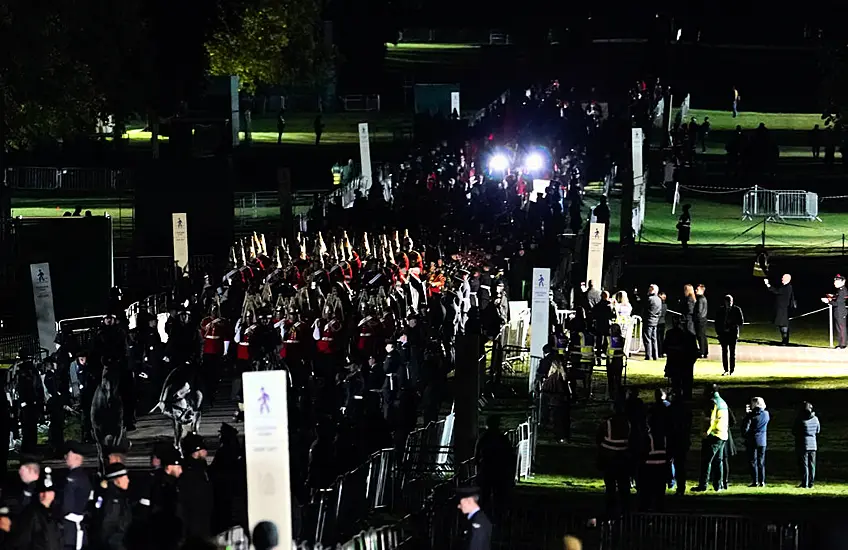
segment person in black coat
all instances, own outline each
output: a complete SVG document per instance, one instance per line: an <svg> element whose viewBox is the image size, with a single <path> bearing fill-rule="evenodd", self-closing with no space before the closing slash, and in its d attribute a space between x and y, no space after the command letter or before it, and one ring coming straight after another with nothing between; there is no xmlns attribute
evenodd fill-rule
<svg viewBox="0 0 848 550"><path fill-rule="evenodd" d="M693 286L687 283L684 287L684 296L681 302L681 308L683 327L686 331L694 335L696 334L695 323L695 315L696 297Z"/></svg>
<svg viewBox="0 0 848 550"><path fill-rule="evenodd" d="M790 315L790 310L796 308L796 302L791 282L791 274L784 274L781 278L781 284L773 287L768 279L764 279L764 283L771 293L775 295L773 323L778 327L781 335L781 345L788 345L790 337L789 327Z"/></svg>
<svg viewBox="0 0 848 550"><path fill-rule="evenodd" d="M821 429L820 423L814 412L812 404L805 402L802 404L793 426L793 435L795 439L795 449L798 457L801 474L801 482L798 488L813 488L815 480L816 468L817 437Z"/></svg>
<svg viewBox="0 0 848 550"><path fill-rule="evenodd" d="M178 485L184 520L184 532L187 540L196 539L207 539L212 535L211 522L214 502L212 485L207 471L208 467L206 462L207 450L202 438L196 434L189 434L182 442L183 453L184 457L183 472L179 479Z"/></svg>
<svg viewBox="0 0 848 550"><path fill-rule="evenodd" d="M693 319L695 332L697 339L700 354L702 358L708 358L709 351L708 346L708 342L706 334L708 311L708 304L705 295L705 285L699 284L696 288L696 294Z"/></svg>
<svg viewBox="0 0 848 550"><path fill-rule="evenodd" d="M742 310L734 304L733 296L727 294L724 299L724 303L719 309L716 315L715 324L715 329L722 351L722 359L724 371L723 375L733 375L735 368L735 358L736 346L739 338L741 326L744 324L744 318Z"/></svg>
<svg viewBox="0 0 848 550"><path fill-rule="evenodd" d="M235 526L247 527L247 499L246 466L243 448L238 438L238 430L226 423L222 423L219 431L220 445L209 468L209 473L213 488L214 498L213 524L218 532L222 532Z"/></svg>
<svg viewBox="0 0 848 550"><path fill-rule="evenodd" d="M475 487L470 487L466 488L458 488L456 492L459 502L457 507L468 520L469 526L465 532L466 536L466 543L465 547L469 550L489 550L491 546L492 524L479 505L480 489Z"/></svg>
<svg viewBox="0 0 848 550"><path fill-rule="evenodd" d="M37 487L37 499L32 500L16 520L11 533L12 543L9 547L15 550L62 550L63 544L61 525L53 508L53 504L56 496L50 468L45 468Z"/></svg>
<svg viewBox="0 0 848 550"><path fill-rule="evenodd" d="M744 438L751 468L752 482L748 487L765 487L765 461L767 445L767 429L770 419L770 415L762 398L754 397L746 408L746 416L743 420L742 427L742 433Z"/></svg>
<svg viewBox="0 0 848 550"><path fill-rule="evenodd" d="M126 549L125 537L133 521L133 503L128 491L130 482L126 467L120 463L111 463L107 465L105 478L110 483L103 498L102 504L99 510L99 541L101 550L122 550Z"/></svg>

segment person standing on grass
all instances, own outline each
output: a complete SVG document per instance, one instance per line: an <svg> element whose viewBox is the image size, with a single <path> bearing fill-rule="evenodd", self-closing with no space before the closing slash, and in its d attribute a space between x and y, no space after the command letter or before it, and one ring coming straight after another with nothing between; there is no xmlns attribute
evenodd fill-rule
<svg viewBox="0 0 848 550"><path fill-rule="evenodd" d="M665 292L659 292L658 296L661 301L661 309L657 326L657 345L659 357L665 357L664 343L666 328L666 323L668 310L667 301L667 296Z"/></svg>
<svg viewBox="0 0 848 550"><path fill-rule="evenodd" d="M848 333L846 333L846 316L848 316L848 308L845 301L848 300L848 290L846 290L845 279L841 274L837 274L834 278L833 283L836 293L827 295L820 300L824 303L833 305L832 310L833 321L836 329L838 338L837 347L844 350L848 344Z"/></svg>
<svg viewBox="0 0 848 550"><path fill-rule="evenodd" d="M716 315L715 324L715 329L722 352L722 361L724 370L723 375L732 375L735 370L735 358L736 346L739 338L741 325L745 324L742 309L735 305L732 295L726 295L724 299L724 303L719 309Z"/></svg>
<svg viewBox="0 0 848 550"><path fill-rule="evenodd" d="M699 139L702 153L706 153L706 142L709 136L711 125L709 121L709 117L707 115L704 120L699 129Z"/></svg>
<svg viewBox="0 0 848 550"><path fill-rule="evenodd" d="M763 399L755 396L746 407L747 414L742 423L742 431L745 442L751 469L752 482L748 487L765 487L765 460L767 444L767 427L770 420L770 416Z"/></svg>
<svg viewBox="0 0 848 550"><path fill-rule="evenodd" d="M318 114L314 120L315 144L316 146L320 144L320 140L324 130L325 126L322 119L322 115Z"/></svg>
<svg viewBox="0 0 848 550"><path fill-rule="evenodd" d="M631 451L630 447L631 435L631 425L625 412L624 399L616 399L613 406L613 415L602 421L598 427L596 438L599 453L598 458L598 463L603 475L605 490L607 512L610 517L614 517L627 511L630 495Z"/></svg>
<svg viewBox="0 0 848 550"><path fill-rule="evenodd" d="M643 341L645 348L645 360L657 360L660 356L658 341L658 328L662 311L662 301L658 295L659 291L657 284L650 284L648 291L648 295L645 306L644 313L644 320Z"/></svg>
<svg viewBox="0 0 848 550"><path fill-rule="evenodd" d="M772 286L768 278L764 279L764 283L770 292L775 295L773 323L777 326L781 335L781 345L785 346L789 344L790 333L789 332L790 310L796 308L796 301L791 283L791 274L783 274L781 278L781 286Z"/></svg>
<svg viewBox="0 0 848 550"><path fill-rule="evenodd" d="M695 290L696 297L695 301L694 316L693 316L695 332L697 338L700 355L703 358L708 358L709 353L708 342L706 334L708 303L705 294L705 285L699 284Z"/></svg>
<svg viewBox="0 0 848 550"><path fill-rule="evenodd" d="M736 86L733 86L733 91L732 114L732 118L736 118L738 114L738 104L741 99L741 97Z"/></svg>
<svg viewBox="0 0 848 550"><path fill-rule="evenodd" d="M281 108L278 113L277 117L278 143L279 145L282 141L282 139L286 126L285 113L285 109Z"/></svg>
<svg viewBox="0 0 848 550"><path fill-rule="evenodd" d="M705 492L709 481L713 481L713 487L716 492L721 491L721 481L723 477L723 453L729 434L729 419L728 406L720 395L718 386L714 384L707 385L705 393L710 410L709 424L702 441L701 454L700 475L699 484L691 489L694 492ZM719 470L714 473L713 468Z"/></svg>
<svg viewBox="0 0 848 550"><path fill-rule="evenodd" d="M795 440L795 448L799 463L801 474L801 482L798 488L813 488L815 480L817 444L817 436L820 432L820 422L814 412L812 404L804 401L801 406L792 429Z"/></svg>
<svg viewBox="0 0 848 550"><path fill-rule="evenodd" d="M812 153L812 157L817 160L820 156L821 148L821 131L819 125L816 123L810 133L810 142Z"/></svg>
<svg viewBox="0 0 848 550"><path fill-rule="evenodd" d="M683 249L687 251L691 233L691 215L690 213L691 207L690 203L683 205L683 212L679 218L676 226L678 233L677 240L680 241Z"/></svg>

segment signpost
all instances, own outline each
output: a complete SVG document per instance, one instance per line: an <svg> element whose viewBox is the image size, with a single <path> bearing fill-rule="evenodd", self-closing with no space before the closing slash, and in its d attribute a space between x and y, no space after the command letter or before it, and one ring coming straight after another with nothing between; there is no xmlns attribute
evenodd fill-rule
<svg viewBox="0 0 848 550"><path fill-rule="evenodd" d="M56 325L53 294L49 267L49 263L37 263L30 266L36 321L38 331L40 347L52 351L56 334ZM28 350L33 352L38 350Z"/></svg>
<svg viewBox="0 0 848 550"><path fill-rule="evenodd" d="M644 218L645 208L645 183L643 163L643 146L644 136L642 128L632 128L632 141L631 145L633 176L633 201L632 205L634 214L631 221L635 237L640 234Z"/></svg>
<svg viewBox="0 0 848 550"><path fill-rule="evenodd" d="M178 275L179 277L183 273L187 273L189 257L188 254L187 228L187 213L173 213L172 216L174 261L176 265L181 271Z"/></svg>
<svg viewBox="0 0 848 550"><path fill-rule="evenodd" d="M605 232L606 226L602 223L590 223L590 229L587 260L587 281L592 281L595 288L602 289L603 263L605 236Z"/></svg>
<svg viewBox="0 0 848 550"><path fill-rule="evenodd" d="M248 520L250 533L260 521L272 522L277 528L280 548L290 548L292 544L291 505L291 491L289 457L287 386L287 372L282 370L247 372L242 375L244 402L245 446L248 498Z"/></svg>
<svg viewBox="0 0 848 550"><path fill-rule="evenodd" d="M457 116L461 118L460 102L460 94L457 90L456 92L451 92L451 116L455 112Z"/></svg>
<svg viewBox="0 0 848 550"><path fill-rule="evenodd" d="M371 162L370 149L370 140L368 123L361 123L358 125L359 133L360 157L361 169L361 173L363 180L363 184L361 187L364 192L371 188L372 180Z"/></svg>
<svg viewBox="0 0 848 550"><path fill-rule="evenodd" d="M549 296L550 286L550 268L534 268L531 283L531 363L529 385L530 392L533 392L536 373L539 361L543 356L543 348L549 341L549 316L550 300Z"/></svg>

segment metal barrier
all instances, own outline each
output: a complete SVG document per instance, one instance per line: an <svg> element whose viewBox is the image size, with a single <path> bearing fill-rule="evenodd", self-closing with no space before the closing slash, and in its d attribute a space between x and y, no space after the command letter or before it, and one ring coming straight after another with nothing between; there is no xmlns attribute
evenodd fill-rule
<svg viewBox="0 0 848 550"><path fill-rule="evenodd" d="M171 256L139 256L135 257L114 257L116 285L123 289L133 289L151 293L173 288L177 275L177 269ZM189 257L188 271L190 275L200 274L214 268L214 257L210 255L194 255Z"/></svg>
<svg viewBox="0 0 848 550"><path fill-rule="evenodd" d="M782 525L739 516L684 515L680 514L634 514L617 521L603 523L601 530L601 550L699 550L703 549L720 550L745 550L749 549L768 550L798 549L799 531L797 525Z"/></svg>
<svg viewBox="0 0 848 550"><path fill-rule="evenodd" d="M624 349L628 356L634 354L641 352L643 349L643 343L642 336L643 322L641 316L637 315L632 315L627 320L626 326L627 324L625 343Z"/></svg>
<svg viewBox="0 0 848 550"><path fill-rule="evenodd" d="M788 219L802 219L810 221L821 221L818 215L818 194L801 190L775 191L764 189L756 186L744 194L742 212L744 220L750 220L756 217L763 217L770 221Z"/></svg>
<svg viewBox="0 0 848 550"><path fill-rule="evenodd" d="M90 345L95 335L97 329L101 324L103 317L102 315L64 319L56 322L56 330L57 334L61 333L65 339L64 344L68 344L68 339L72 340L76 346L76 349L84 349Z"/></svg>
<svg viewBox="0 0 848 550"><path fill-rule="evenodd" d="M20 190L71 191L105 191L128 190L132 188L129 173L124 171L104 168L11 167L5 170L5 181L10 188Z"/></svg>
<svg viewBox="0 0 848 550"><path fill-rule="evenodd" d="M515 449L517 458L516 462L515 481L531 477L532 473L532 464L535 451L536 431L535 412L535 408L524 422L520 424L515 428L506 432Z"/></svg>
<svg viewBox="0 0 848 550"><path fill-rule="evenodd" d="M252 234L253 230L263 230L271 220L279 220L281 215L279 193L272 191L265 191L261 192L234 192L234 227L238 237L241 233Z"/></svg>
<svg viewBox="0 0 848 550"><path fill-rule="evenodd" d="M342 97L343 107L345 111L351 112L380 111L381 109L381 100L379 94L350 94Z"/></svg>
<svg viewBox="0 0 848 550"><path fill-rule="evenodd" d="M403 475L405 488L407 482L424 475L437 474L443 474L453 471L453 427L454 413L452 412L446 419L430 423L411 432L407 438L402 460Z"/></svg>
<svg viewBox="0 0 848 550"><path fill-rule="evenodd" d="M128 320L128 328L131 330L135 328L137 316L142 312L146 312L155 316L161 313L166 313L167 309L169 293L165 292L155 294L151 295L144 299L133 303L125 309L125 313Z"/></svg>
<svg viewBox="0 0 848 550"><path fill-rule="evenodd" d="M0 336L0 362L12 362L16 360L22 350L31 354L36 353L40 348L40 343L38 335L28 334L6 334Z"/></svg>

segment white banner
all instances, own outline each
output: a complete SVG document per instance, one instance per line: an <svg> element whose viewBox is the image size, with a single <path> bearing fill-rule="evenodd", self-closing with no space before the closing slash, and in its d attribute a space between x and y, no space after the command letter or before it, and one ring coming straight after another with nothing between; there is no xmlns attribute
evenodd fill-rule
<svg viewBox="0 0 848 550"><path fill-rule="evenodd" d="M590 229L587 259L587 274L586 279L593 282L594 288L601 289L602 285L605 233L605 225L602 223L590 223Z"/></svg>
<svg viewBox="0 0 848 550"><path fill-rule="evenodd" d="M292 544L291 509L291 495L287 401L287 372L282 370L247 372L242 375L244 403L245 451L247 479L249 532L259 523L265 521L275 524L278 534L280 548L290 548Z"/></svg>
<svg viewBox="0 0 848 550"><path fill-rule="evenodd" d="M632 218L634 233L637 237L640 233L644 217L645 197L645 181L643 163L643 146L644 136L642 128L631 128L631 146L633 173L633 207L639 211Z"/></svg>
<svg viewBox="0 0 848 550"><path fill-rule="evenodd" d="M532 287L531 300L531 358L543 358L543 347L549 342L549 318L550 300L549 296L550 286L550 268L534 268L531 283ZM531 370L529 383L531 393L533 390L538 362L531 360Z"/></svg>
<svg viewBox="0 0 848 550"><path fill-rule="evenodd" d="M363 180L361 188L365 190L370 189L372 182L372 172L370 150L370 143L368 123L359 123L358 127L359 135L361 173Z"/></svg>
<svg viewBox="0 0 848 550"><path fill-rule="evenodd" d="M187 229L187 213L172 213L174 263L183 271L187 272L189 257L188 252Z"/></svg>
<svg viewBox="0 0 848 550"><path fill-rule="evenodd" d="M461 117L460 102L460 94L457 90L457 92L451 92L451 116L455 111L459 117Z"/></svg>
<svg viewBox="0 0 848 550"><path fill-rule="evenodd" d="M52 286L49 267L48 263L30 264L30 266L36 321L38 331L40 347L53 352L54 348L54 342L56 334L56 324ZM38 350L28 350L34 352Z"/></svg>

